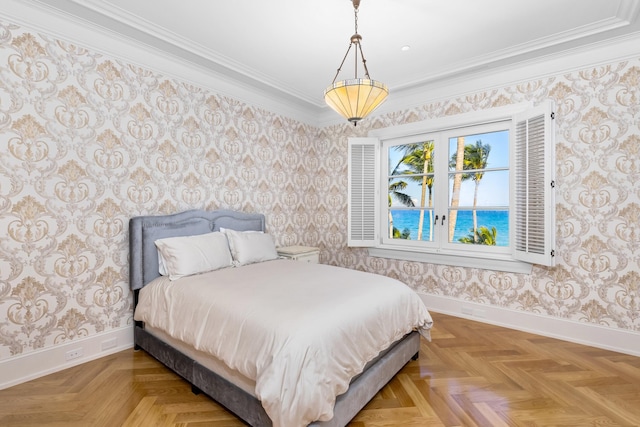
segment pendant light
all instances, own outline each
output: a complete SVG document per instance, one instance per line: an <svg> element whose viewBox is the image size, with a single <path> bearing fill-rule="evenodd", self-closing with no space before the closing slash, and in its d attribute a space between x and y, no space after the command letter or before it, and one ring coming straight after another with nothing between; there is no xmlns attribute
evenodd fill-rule
<svg viewBox="0 0 640 427"><path fill-rule="evenodd" d="M349 46L331 85L324 92L325 102L333 109L355 125L383 103L389 93L386 84L371 79L368 71L361 44L362 37L358 33L358 12L360 0L352 0L355 18L355 34L351 37ZM351 49L354 45L355 63L355 78L335 82ZM364 71L364 78L358 78L358 53L359 51Z"/></svg>

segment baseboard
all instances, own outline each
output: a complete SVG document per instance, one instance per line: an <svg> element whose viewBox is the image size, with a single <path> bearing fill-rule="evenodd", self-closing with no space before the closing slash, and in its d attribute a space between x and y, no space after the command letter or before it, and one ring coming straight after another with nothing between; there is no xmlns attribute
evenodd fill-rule
<svg viewBox="0 0 640 427"><path fill-rule="evenodd" d="M536 334L631 355L640 356L640 333L627 330L606 327L599 325L546 316L494 306L486 305L445 297L426 294L419 294L430 311L459 317Z"/></svg>
<svg viewBox="0 0 640 427"><path fill-rule="evenodd" d="M0 390L22 383L90 361L133 347L133 326L127 326L68 343L24 354L0 361L0 379ZM69 352L79 354L74 359L66 360Z"/></svg>

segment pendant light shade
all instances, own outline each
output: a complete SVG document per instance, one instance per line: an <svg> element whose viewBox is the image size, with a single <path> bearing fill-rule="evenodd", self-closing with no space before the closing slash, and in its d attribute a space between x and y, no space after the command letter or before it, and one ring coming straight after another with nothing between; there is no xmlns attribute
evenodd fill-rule
<svg viewBox="0 0 640 427"><path fill-rule="evenodd" d="M333 109L355 125L357 122L365 117L379 106L386 98L388 94L388 90L386 85L380 82L369 79L352 79L339 81L334 83L326 89L324 95L326 103Z"/></svg>
<svg viewBox="0 0 640 427"><path fill-rule="evenodd" d="M358 11L360 0L352 0L354 8L355 20L355 34L351 37L350 44L331 85L325 89L324 94L325 102L333 109L355 125L360 120L364 118L384 102L389 92L387 86L383 83L371 79L368 71L361 44L362 37L357 33ZM355 78L335 82L353 45L357 46L354 50L355 58ZM360 54L365 74L364 78L358 78L358 51Z"/></svg>

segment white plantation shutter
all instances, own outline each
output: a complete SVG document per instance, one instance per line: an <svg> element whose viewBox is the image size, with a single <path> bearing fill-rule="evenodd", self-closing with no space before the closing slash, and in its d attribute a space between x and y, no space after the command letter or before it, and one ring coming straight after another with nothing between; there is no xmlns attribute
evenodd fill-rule
<svg viewBox="0 0 640 427"><path fill-rule="evenodd" d="M512 185L514 201L511 244L514 249L514 258L527 262L549 266L553 266L555 262L555 146L553 103L544 105L515 116L515 146L513 152Z"/></svg>
<svg viewBox="0 0 640 427"><path fill-rule="evenodd" d="M348 147L348 246L363 247L375 246L378 242L379 182L379 142L377 138L349 138Z"/></svg>

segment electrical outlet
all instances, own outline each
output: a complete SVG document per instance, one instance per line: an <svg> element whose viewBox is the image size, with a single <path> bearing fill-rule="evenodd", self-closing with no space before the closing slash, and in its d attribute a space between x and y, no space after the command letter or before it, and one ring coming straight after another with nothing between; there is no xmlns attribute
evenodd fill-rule
<svg viewBox="0 0 640 427"><path fill-rule="evenodd" d="M103 341L101 344L101 350L104 351L113 348L117 346L117 338L115 337L108 340Z"/></svg>
<svg viewBox="0 0 640 427"><path fill-rule="evenodd" d="M474 309L473 311L473 315L477 317L484 318L486 317L486 311L481 309Z"/></svg>
<svg viewBox="0 0 640 427"><path fill-rule="evenodd" d="M83 354L83 349L81 348L80 348L68 351L65 353L65 357L66 361L68 361L81 357Z"/></svg>

